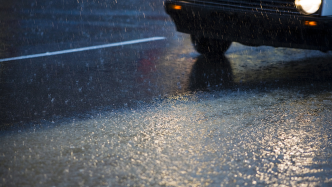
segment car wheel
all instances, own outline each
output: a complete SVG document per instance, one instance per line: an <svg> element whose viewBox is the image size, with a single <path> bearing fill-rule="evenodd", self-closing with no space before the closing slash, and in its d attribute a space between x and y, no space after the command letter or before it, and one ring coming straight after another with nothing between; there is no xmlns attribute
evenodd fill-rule
<svg viewBox="0 0 332 187"><path fill-rule="evenodd" d="M212 39L201 37L195 35L191 35L191 40L196 51L202 54L207 55L221 55L225 53L228 49L230 46L232 42L223 40L216 39Z"/></svg>

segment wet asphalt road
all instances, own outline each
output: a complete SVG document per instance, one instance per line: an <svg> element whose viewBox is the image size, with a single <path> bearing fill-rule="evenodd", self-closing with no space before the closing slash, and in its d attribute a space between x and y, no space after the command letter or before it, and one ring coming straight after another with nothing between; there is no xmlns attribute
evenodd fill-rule
<svg viewBox="0 0 332 187"><path fill-rule="evenodd" d="M151 83L151 79L155 79L168 71L161 67L157 70L158 60L166 55L165 50L171 41L147 43L53 56L1 63L1 123L5 124L22 121L28 122L86 113L100 107L108 107L112 108L130 106L137 101L150 101L153 96L168 93L168 88L158 88L157 82ZM99 45L159 36L169 37L169 32L175 29L162 9L163 1L147 1L142 4L138 2L132 2L118 3L111 1L103 3L78 3L74 1L61 3L28 1L23 4L17 3L8 3L5 7L13 7L2 13L8 18L1 21L3 25L1 39L2 43L1 58L13 57Z"/></svg>
<svg viewBox="0 0 332 187"><path fill-rule="evenodd" d="M263 186L267 185L276 186L330 186L332 179L332 143L331 139L332 79L332 54L318 51L265 47L247 47L235 42L223 57L205 57L194 51L188 35L178 33L170 19L164 12L161 1L144 0L119 2L110 0L102 2L94 1L66 1L58 2L20 1L2 2L0 15L0 59L155 37L166 37L162 40L51 56L4 62L0 62L0 123L1 131L0 160L0 186L129 186Z"/></svg>

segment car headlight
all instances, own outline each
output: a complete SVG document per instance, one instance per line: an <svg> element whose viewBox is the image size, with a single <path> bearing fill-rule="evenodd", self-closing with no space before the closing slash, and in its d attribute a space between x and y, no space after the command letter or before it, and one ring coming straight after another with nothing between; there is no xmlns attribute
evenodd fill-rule
<svg viewBox="0 0 332 187"><path fill-rule="evenodd" d="M305 14L312 14L318 11L320 8L322 1L323 0L295 0L295 4L298 10Z"/></svg>

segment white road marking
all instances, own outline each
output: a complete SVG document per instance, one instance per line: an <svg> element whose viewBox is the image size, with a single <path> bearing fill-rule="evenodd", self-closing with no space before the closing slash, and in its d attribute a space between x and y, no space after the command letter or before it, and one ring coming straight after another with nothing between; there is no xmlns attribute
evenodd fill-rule
<svg viewBox="0 0 332 187"><path fill-rule="evenodd" d="M89 50L93 50L97 49L113 47L119 46L128 45L134 44L147 42L160 40L164 40L167 38L163 37L150 37L152 38L148 38L121 42L94 46L79 48L66 50L50 52L43 53L30 55L15 57L10 58L0 59L0 62L3 62L17 60L28 59L40 57L57 55L69 53L80 52Z"/></svg>

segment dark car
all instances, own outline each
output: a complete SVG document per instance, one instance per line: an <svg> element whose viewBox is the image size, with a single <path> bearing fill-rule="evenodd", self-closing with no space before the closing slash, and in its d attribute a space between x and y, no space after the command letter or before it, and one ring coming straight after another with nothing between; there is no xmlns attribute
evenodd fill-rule
<svg viewBox="0 0 332 187"><path fill-rule="evenodd" d="M175 22L178 31L190 34L195 48L199 53L206 54L218 54L223 53L228 49L232 42L238 42L245 45L256 46L264 45L278 47L285 47L320 50L325 52L332 49L332 16L332 0L165 0L165 7L166 11Z"/></svg>

